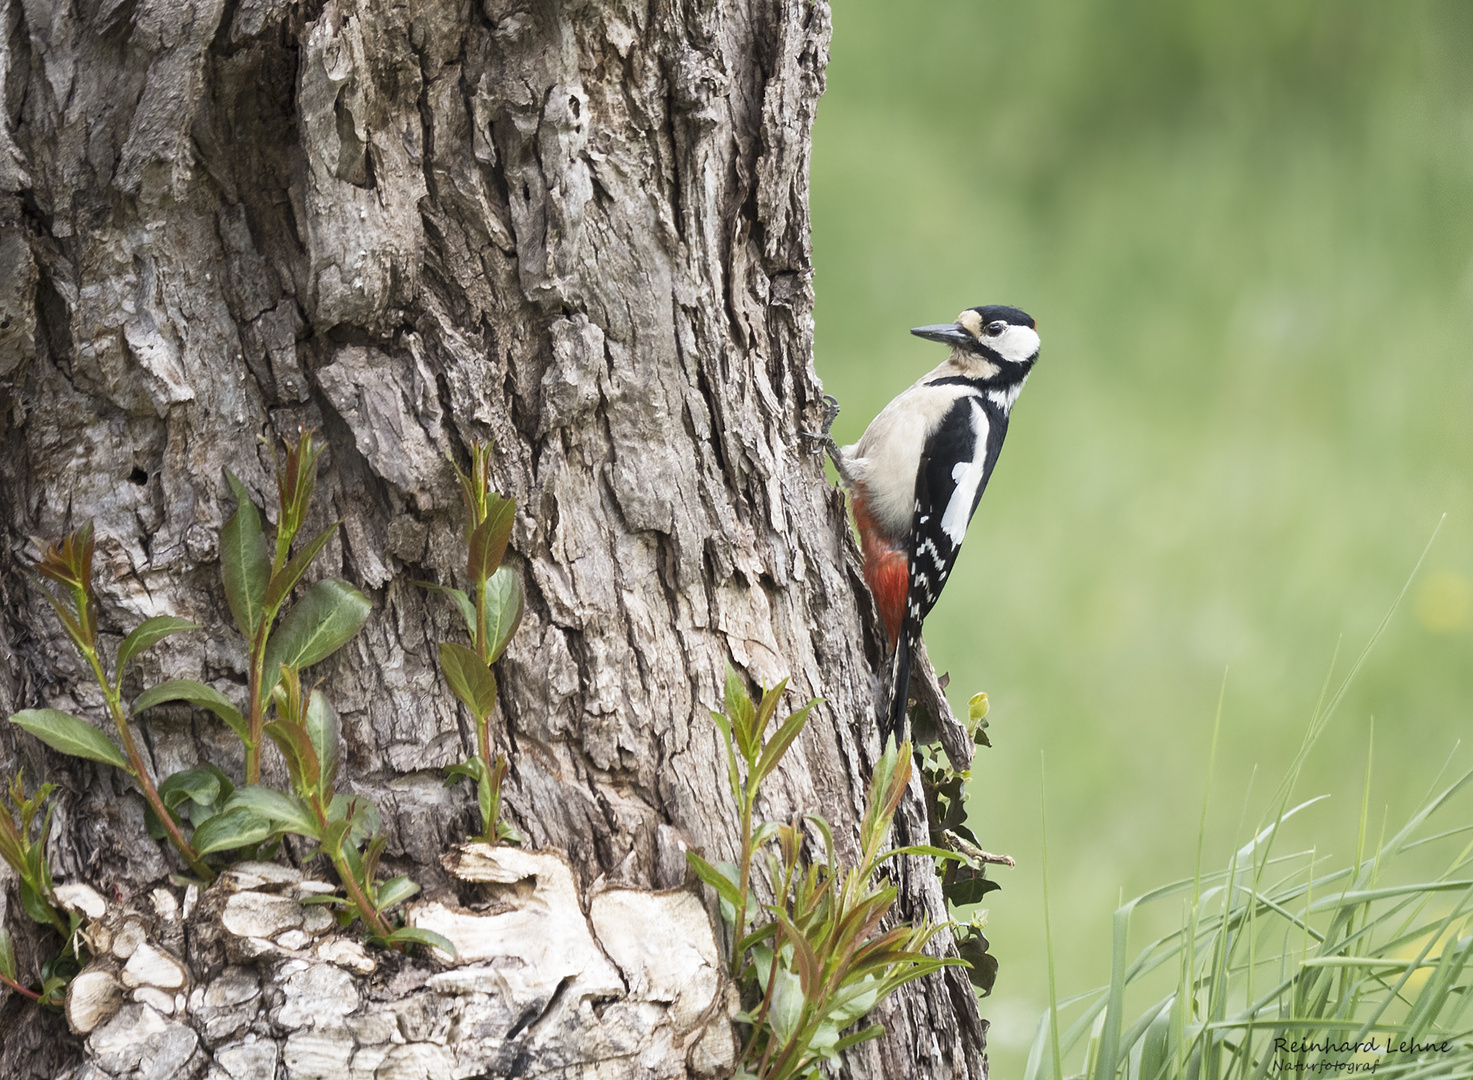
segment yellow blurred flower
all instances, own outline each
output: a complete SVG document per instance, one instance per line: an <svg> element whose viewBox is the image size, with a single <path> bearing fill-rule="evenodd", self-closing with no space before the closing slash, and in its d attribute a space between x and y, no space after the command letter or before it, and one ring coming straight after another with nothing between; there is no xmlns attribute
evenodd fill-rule
<svg viewBox="0 0 1473 1080"><path fill-rule="evenodd" d="M1424 628L1433 633L1448 634L1466 630L1473 626L1473 582L1465 575L1450 571L1441 571L1430 574L1423 580L1416 593L1415 612L1418 620Z"/></svg>

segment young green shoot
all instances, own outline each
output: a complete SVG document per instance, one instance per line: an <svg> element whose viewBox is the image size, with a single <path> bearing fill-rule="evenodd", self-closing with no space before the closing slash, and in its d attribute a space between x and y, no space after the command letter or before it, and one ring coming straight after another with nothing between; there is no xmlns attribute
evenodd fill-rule
<svg viewBox="0 0 1473 1080"><path fill-rule="evenodd" d="M475 727L475 750L466 762L450 767L447 785L467 777L475 783L483 831L473 839L493 844L501 842L521 843L521 833L501 819L503 782L509 767L505 754L493 753L489 722L497 703L498 683L490 667L503 655L520 623L524 609L524 595L519 575L502 564L515 519L516 500L495 494L490 485L491 446L478 443L471 448L471 472L464 472L453 460L466 512L466 581L470 591L424 582L418 584L452 598L463 617L472 643L470 648L451 641L438 646L442 672L453 694L471 713Z"/></svg>
<svg viewBox="0 0 1473 1080"><path fill-rule="evenodd" d="M941 926L903 924L881 932L898 893L891 883L876 884L876 873L886 860L904 854L955 857L928 845L883 851L893 817L912 774L911 744L889 745L874 768L860 830L860 861L847 871L839 865L831 828L818 814L800 815L787 823L756 823L755 810L763 781L772 774L800 734L817 698L783 719L770 739L763 738L786 688L786 679L753 702L735 672L728 667L725 686L726 712L712 714L726 748L729 786L737 809L740 844L737 864L713 864L691 851L686 857L699 877L717 891L724 919L731 925L730 973L743 991L744 1012L737 1018L749 1026L738 1077L777 1080L814 1077L822 1066L835 1066L844 1049L883 1033L878 1024L840 1035L901 985L961 959L928 957L921 951ZM806 825L824 842L824 861L812 864L802 857ZM764 905L755 897L758 855L766 862L765 886L773 902Z"/></svg>
<svg viewBox="0 0 1473 1080"><path fill-rule="evenodd" d="M297 670L282 664L272 690L273 719L263 725L263 732L281 751L291 780L290 794L257 785L246 785L234 793L225 812L241 808L271 823L272 834L295 834L315 843L332 866L347 896L314 897L307 901L338 906L341 926L361 920L371 941L403 952L412 942L431 945L454 955L454 946L441 936L417 928L395 927L387 911L418 893L419 887L405 875L380 882L376 872L387 839L379 834L380 818L373 802L338 792L340 722L322 692L304 685Z"/></svg>
<svg viewBox="0 0 1473 1080"><path fill-rule="evenodd" d="M72 642L91 668L120 741L121 747L103 732L79 717L51 708L26 709L11 715L11 722L33 734L58 751L120 768L135 782L171 842L189 868L204 881L212 881L216 875L182 833L178 823L166 808L138 746L122 701L122 680L129 660L167 636L199 627L185 620L167 616L152 617L134 629L121 643L109 678L98 640L98 611L92 583L95 538L91 521L62 539L49 544L33 568L39 579L39 591L56 613ZM46 582L61 586L60 592L53 591Z"/></svg>

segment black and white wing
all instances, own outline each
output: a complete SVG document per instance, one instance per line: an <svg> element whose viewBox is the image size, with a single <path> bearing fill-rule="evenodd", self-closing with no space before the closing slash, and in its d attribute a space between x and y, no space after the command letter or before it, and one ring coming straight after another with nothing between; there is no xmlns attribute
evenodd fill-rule
<svg viewBox="0 0 1473 1080"><path fill-rule="evenodd" d="M981 498L1001 448L1007 426L1007 415L977 392L958 396L929 440L916 479L915 512L912 523L906 620L907 632L914 632L932 609L957 559L968 525Z"/></svg>

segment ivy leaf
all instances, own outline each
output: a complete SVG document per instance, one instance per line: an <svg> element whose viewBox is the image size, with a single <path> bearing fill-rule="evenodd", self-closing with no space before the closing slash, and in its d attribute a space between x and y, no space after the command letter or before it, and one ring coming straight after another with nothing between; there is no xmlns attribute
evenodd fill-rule
<svg viewBox="0 0 1473 1080"><path fill-rule="evenodd" d="M136 714L148 708L171 701L185 701L210 711L221 719L245 741L249 734L247 725L241 714L223 694L209 686L193 680L168 680L146 690L133 701L132 710Z"/></svg>
<svg viewBox="0 0 1473 1080"><path fill-rule="evenodd" d="M455 696L471 710L478 720L489 716L494 710L497 697L497 682L494 675L474 651L454 643L446 642L439 646L441 666L447 682Z"/></svg>
<svg viewBox="0 0 1473 1080"><path fill-rule="evenodd" d="M269 692L280 678L279 668L283 664L299 670L330 656L350 640L364 624L371 609L370 600L354 587L341 579L328 579L315 582L285 616L270 640L266 651L262 692Z"/></svg>
<svg viewBox="0 0 1473 1080"><path fill-rule="evenodd" d="M201 629L198 625L183 619L170 616L160 616L146 620L126 636L119 649L116 666L116 673L119 680L126 665L132 658L167 636L180 632Z"/></svg>
<svg viewBox="0 0 1473 1080"><path fill-rule="evenodd" d="M53 748L63 753L111 765L133 774L132 768L120 748L106 735L82 719L52 708L38 708L20 711L10 717L11 722L31 733Z"/></svg>
<svg viewBox="0 0 1473 1080"><path fill-rule="evenodd" d="M467 565L467 576L472 585L478 585L492 575L500 566L508 543L515 519L515 500L488 494L486 517L475 529L470 538Z"/></svg>
<svg viewBox="0 0 1473 1080"><path fill-rule="evenodd" d="M957 868L950 883L944 887L944 893L947 901L955 906L962 906L978 903L989 893L1001 888L1001 884L986 877L984 872L963 866Z"/></svg>
<svg viewBox="0 0 1473 1080"><path fill-rule="evenodd" d="M242 483L227 470L226 475L237 500L237 509L222 530L220 540L220 555L227 600L238 629L248 642L253 640L265 610L264 605L271 565L261 525L260 514Z"/></svg>
<svg viewBox="0 0 1473 1080"><path fill-rule="evenodd" d="M489 662L495 662L504 652L524 615L525 598L519 575L509 567L503 566L496 571L485 584L484 608L485 612L485 640L487 644Z"/></svg>
<svg viewBox="0 0 1473 1080"><path fill-rule="evenodd" d="M271 821L243 807L238 808L212 816L194 830L191 841L193 847L201 855L223 850L230 850L260 843L268 838L273 831Z"/></svg>

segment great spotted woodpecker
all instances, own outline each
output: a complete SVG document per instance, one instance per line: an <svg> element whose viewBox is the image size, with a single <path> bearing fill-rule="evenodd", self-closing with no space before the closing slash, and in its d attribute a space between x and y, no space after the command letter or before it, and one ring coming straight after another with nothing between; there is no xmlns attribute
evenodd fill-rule
<svg viewBox="0 0 1473 1080"><path fill-rule="evenodd" d="M829 397L822 438L849 493L864 560L864 575L876 602L895 658L894 688L889 713L881 725L881 741L903 729L908 702L910 660L924 619L934 606L957 558L967 527L988 482L1006 435L1010 412L1039 355L1040 341L1033 318L1015 307L993 305L963 310L954 323L917 327L911 334L952 346L950 358L893 399L869 425L857 443L840 449L828 433L838 405Z"/></svg>

